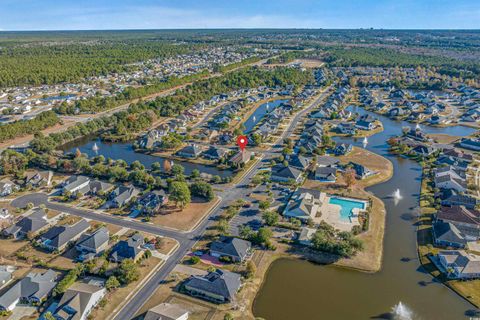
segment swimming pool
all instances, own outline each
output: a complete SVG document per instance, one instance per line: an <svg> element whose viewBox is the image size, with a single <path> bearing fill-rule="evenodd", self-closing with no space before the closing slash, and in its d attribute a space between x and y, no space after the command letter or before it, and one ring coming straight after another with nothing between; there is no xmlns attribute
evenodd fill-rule
<svg viewBox="0 0 480 320"><path fill-rule="evenodd" d="M356 208L364 210L366 206L366 202L358 201L351 199L335 197L330 197L329 202L329 204L335 204L340 206L340 219L346 221L350 221L350 216L352 215L352 211L355 207Z"/></svg>

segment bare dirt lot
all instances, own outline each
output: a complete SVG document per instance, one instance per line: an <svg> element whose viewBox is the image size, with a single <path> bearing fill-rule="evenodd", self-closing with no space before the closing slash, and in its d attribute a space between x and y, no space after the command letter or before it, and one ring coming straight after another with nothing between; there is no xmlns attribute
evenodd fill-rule
<svg viewBox="0 0 480 320"><path fill-rule="evenodd" d="M190 230L195 227L214 206L220 201L216 198L210 202L205 202L199 199L194 198L190 204L184 209L176 208L173 204L164 209L162 209L160 213L150 219L153 224L167 227L179 230L186 231Z"/></svg>

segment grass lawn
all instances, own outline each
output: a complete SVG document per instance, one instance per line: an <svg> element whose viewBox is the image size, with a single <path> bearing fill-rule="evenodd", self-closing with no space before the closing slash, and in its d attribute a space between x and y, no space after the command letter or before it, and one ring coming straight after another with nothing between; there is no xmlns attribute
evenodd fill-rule
<svg viewBox="0 0 480 320"><path fill-rule="evenodd" d="M160 210L160 213L151 218L150 222L154 224L179 230L186 231L190 230L196 226L205 216L219 201L218 197L208 203L198 199L193 198L191 203L184 208L185 209L176 208L172 205ZM138 219L142 219L142 217L138 217Z"/></svg>
<svg viewBox="0 0 480 320"><path fill-rule="evenodd" d="M364 188L370 186L389 180L393 174L393 166L391 162L387 159L379 155L362 148L354 147L352 152L347 155L338 157L342 164L346 164L350 162L350 161L358 163L378 173L374 175L361 180L357 180L356 186L360 186Z"/></svg>
<svg viewBox="0 0 480 320"><path fill-rule="evenodd" d="M25 240L9 239L3 239L1 240L0 251L0 257L9 257L13 256L15 252L24 247L30 244L29 243L29 242Z"/></svg>
<svg viewBox="0 0 480 320"><path fill-rule="evenodd" d="M140 283L145 277L149 276L151 271L159 265L163 261L159 259L154 257L150 257L149 259L140 263L139 272L141 276L139 280L133 282L126 286L119 288L112 292L107 293L107 295L103 298L108 301L104 307L97 306L92 312L91 319L106 319L110 317L124 304L128 301L128 296L137 289Z"/></svg>

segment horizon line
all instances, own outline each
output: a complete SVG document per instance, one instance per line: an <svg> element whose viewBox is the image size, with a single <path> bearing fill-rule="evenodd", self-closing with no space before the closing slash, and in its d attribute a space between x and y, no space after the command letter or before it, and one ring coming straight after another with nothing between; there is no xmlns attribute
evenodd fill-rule
<svg viewBox="0 0 480 320"><path fill-rule="evenodd" d="M475 29L457 28L384 28L368 27L346 28L325 28L321 27L317 28L298 27L282 28L270 27L266 28L246 27L241 28L235 27L220 27L198 28L180 28L135 28L117 29L113 28L111 29L107 28L103 29L9 29L0 29L0 33L17 32L68 32L91 31L184 31L207 30L267 30L306 30L313 31L317 30L336 31L350 31L354 30L375 31L480 31L480 28Z"/></svg>

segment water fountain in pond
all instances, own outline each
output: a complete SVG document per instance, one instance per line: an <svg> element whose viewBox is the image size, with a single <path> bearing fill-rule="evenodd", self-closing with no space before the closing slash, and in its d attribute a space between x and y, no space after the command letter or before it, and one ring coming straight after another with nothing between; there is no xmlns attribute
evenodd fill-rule
<svg viewBox="0 0 480 320"><path fill-rule="evenodd" d="M99 150L99 148L95 142L92 148L92 149L96 154Z"/></svg>
<svg viewBox="0 0 480 320"><path fill-rule="evenodd" d="M412 320L413 318L413 312L405 305L401 302L400 302L394 306L391 311L392 319L397 320Z"/></svg>
<svg viewBox="0 0 480 320"><path fill-rule="evenodd" d="M266 111L268 114L269 110L269 104L267 101L266 107Z"/></svg>
<svg viewBox="0 0 480 320"><path fill-rule="evenodd" d="M256 118L257 117L253 116L253 122L256 122Z"/></svg>
<svg viewBox="0 0 480 320"><path fill-rule="evenodd" d="M364 137L362 144L363 144L363 148L365 148L367 146L368 142L368 141L367 137Z"/></svg>
<svg viewBox="0 0 480 320"><path fill-rule="evenodd" d="M417 130L421 130L420 124L418 123L417 122L415 129Z"/></svg>
<svg viewBox="0 0 480 320"><path fill-rule="evenodd" d="M402 195L400 193L400 189L397 188L394 192L392 196L393 196L395 206L396 205L397 205L400 200L402 199Z"/></svg>

